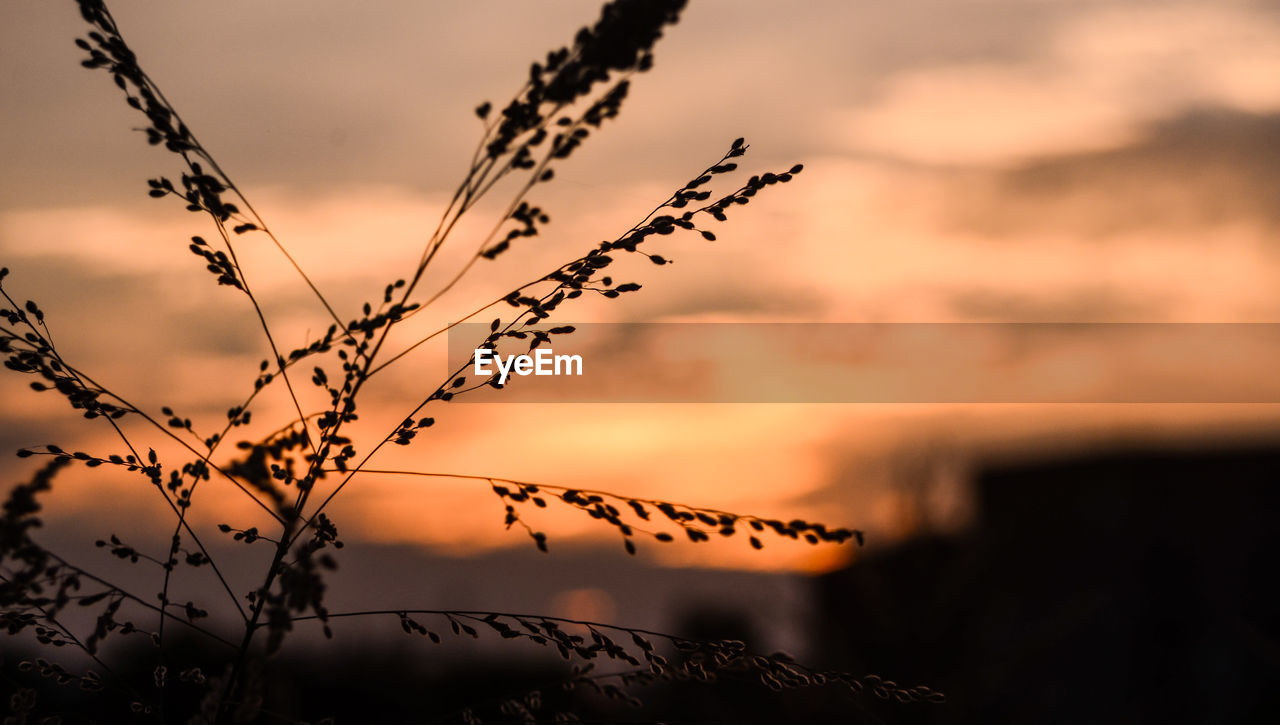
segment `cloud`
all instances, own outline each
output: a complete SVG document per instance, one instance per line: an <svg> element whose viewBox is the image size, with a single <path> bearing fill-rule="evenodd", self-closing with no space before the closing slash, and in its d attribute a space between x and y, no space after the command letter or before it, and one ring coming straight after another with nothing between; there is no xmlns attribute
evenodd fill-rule
<svg viewBox="0 0 1280 725"><path fill-rule="evenodd" d="M956 186L949 218L959 227L992 238L1014 238L1048 230L1090 241L1138 233L1177 237L1232 230L1267 237L1280 228L1280 175L1273 161L1280 152L1280 115L1255 115L1241 112L1200 110L1152 126L1132 143L1117 149L1034 160L976 182L971 178Z"/></svg>
<svg viewBox="0 0 1280 725"><path fill-rule="evenodd" d="M1071 79L1048 79L1038 70L983 64L904 72L891 78L875 104L838 113L832 121L847 146L855 150L925 164L978 165L1006 163L1048 153L1103 148L1123 142L1127 137L1130 109L1100 101L1093 90L1073 84Z"/></svg>
<svg viewBox="0 0 1280 725"><path fill-rule="evenodd" d="M1061 22L1047 33L1041 48L1027 57L998 61L976 61L907 69L888 76L872 100L831 114L831 131L847 149L919 163L947 165L1014 165L1039 156L1102 150L1129 143L1147 123L1201 106L1257 113L1280 110L1280 87L1273 82L1280 72L1280 21L1245 7L1181 4L1110 7L1082 12Z"/></svg>
<svg viewBox="0 0 1280 725"><path fill-rule="evenodd" d="M1035 294L977 288L955 293L952 298L955 312L962 319L977 321L1008 322L1108 322L1120 320L1143 320L1155 322L1165 320L1169 309L1155 300L1139 299L1109 286L1086 287L1048 294Z"/></svg>

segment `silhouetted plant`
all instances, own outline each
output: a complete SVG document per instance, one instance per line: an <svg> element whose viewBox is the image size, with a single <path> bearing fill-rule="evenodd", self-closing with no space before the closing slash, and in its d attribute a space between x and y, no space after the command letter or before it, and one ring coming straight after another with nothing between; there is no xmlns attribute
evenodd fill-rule
<svg viewBox="0 0 1280 725"><path fill-rule="evenodd" d="M52 444L19 450L18 456L49 458L31 480L12 488L0 518L0 620L10 636L29 632L41 646L79 649L88 660L82 672L41 659L21 663L20 670L106 698L104 707L126 707L143 719L168 721L164 703L180 685L190 697L192 722L247 722L277 716L260 710L262 658L276 652L297 621L318 620L327 636L337 619L361 617L394 619L406 633L438 642L442 636L479 637L482 631L547 647L572 664L566 687L591 689L607 697L638 704L625 685L744 676L776 690L835 684L903 701L940 700L939 694L877 678L811 669L781 654L755 655L739 640L702 641L620 625L524 613L424 609L330 612L325 603L326 580L344 543L325 509L356 475L390 474L474 479L487 484L506 507L506 526L521 525L544 553L549 539L521 516L530 507L566 506L613 527L633 555L637 535L671 543L674 530L693 543L742 534L758 550L767 535L831 544L863 540L860 532L799 520L785 521L621 494L484 476L376 469L369 462L386 444L408 445L435 422L423 410L483 386L501 387L496 377L469 381L463 365L423 399L409 404L401 422L380 440L357 442L343 432L358 416L359 395L372 377L428 340L495 307L508 306L476 347L493 349L510 339L531 350L574 328L545 324L584 293L613 299L640 289L637 283L616 283L606 272L621 253L644 255L657 266L669 260L644 248L649 238L685 231L716 239L702 224L717 222L770 186L791 180L803 167L755 176L718 198L706 186L735 170L748 148L743 138L614 240L601 243L398 352L386 350L389 330L428 307L482 260L496 259L522 238L536 235L550 219L527 195L620 110L632 78L653 65L652 49L665 27L676 22L684 0L616 0L604 6L600 20L529 68L528 79L512 101L499 110L486 102L475 110L485 127L469 167L415 266L347 320L340 316L140 65L102 0L77 0L90 32L75 43L88 54L82 65L105 71L146 120L145 139L177 155L182 165L176 180L163 175L148 180L150 197L175 198L213 223L213 241L193 235L188 246L220 284L234 289L254 311L270 357L262 361L246 394L212 434L199 435L192 420L167 407L153 415L99 383L55 347L44 312L32 300L21 304L4 287L0 343L8 369L34 377L33 390L56 392L87 419L103 420L128 452L91 454ZM39 499L60 472L75 464L139 474L166 501L174 520L165 555L149 556L146 546L112 533L95 544L121 560L157 566L156 594L145 596L82 568L38 543L32 534L41 524ZM263 234L286 257L331 318L327 331L299 349L280 348L237 254L236 239L245 234ZM230 481L272 520L272 531L221 524L218 533L245 544L265 543L271 552L258 587L237 593L187 516L202 482L216 477ZM464 215L508 176L516 187L501 216L458 273L430 293L419 289L425 273ZM248 424L260 393L282 382L296 417L263 439L238 441L231 456L221 450L232 430ZM173 626L226 648L225 671L170 670ZM145 680L101 656L100 645L107 637L141 635L149 646ZM229 601L198 603L175 596L171 575L180 567L209 570ZM541 694L527 693L495 704L496 718L526 722L574 719L572 712L540 713ZM190 458L175 467L121 424L132 416L185 450ZM9 697L7 722L35 722L41 707L33 688L22 686ZM234 633L204 622L213 606L233 609L242 626ZM78 632L65 621L72 608L96 614L91 633ZM312 411L300 389L308 378L328 402ZM596 674L593 662L604 659L626 666L624 671ZM467 723L491 716L469 708L457 716ZM63 709L56 701L44 710L52 718ZM257 557L261 549L245 547L243 557Z"/></svg>

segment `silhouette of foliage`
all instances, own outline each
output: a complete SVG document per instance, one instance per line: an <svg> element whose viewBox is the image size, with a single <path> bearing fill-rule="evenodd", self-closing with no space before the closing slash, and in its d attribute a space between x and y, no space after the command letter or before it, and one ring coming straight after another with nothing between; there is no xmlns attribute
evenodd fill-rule
<svg viewBox="0 0 1280 725"><path fill-rule="evenodd" d="M487 101L475 109L484 129L468 169L412 270L392 280L350 319L339 314L141 66L104 1L76 0L89 32L75 43L86 55L81 65L105 72L147 123L141 130L149 144L167 149L181 162L176 182L164 175L147 180L149 197L179 200L188 211L207 217L215 236L191 236L188 247L215 279L254 311L267 356L253 373L245 394L207 434L168 405L150 413L97 381L57 350L44 311L32 300L20 304L3 285L9 269L1 269L0 349L10 370L33 377L32 390L56 392L87 419L105 422L123 448L117 452L70 451L56 444L23 448L17 456L49 459L31 478L11 488L0 518L0 622L9 636L31 634L38 646L81 651L82 671L41 658L22 662L20 671L101 699L66 699L92 709L69 714L24 684L9 697L7 722L51 722L60 717L155 720L224 723L297 718L262 710L263 673L296 624L313 621L330 637L337 621L355 617L395 619L405 633L440 643L442 635L523 640L553 651L573 666L565 684L636 705L631 688L656 682L745 677L777 691L833 684L907 702L941 700L941 694L875 677L813 669L780 654L755 654L737 640L704 641L614 624L533 614L427 609L330 611L324 595L344 544L326 508L357 475L389 474L468 479L486 483L506 510L505 525L525 527L538 550L549 551L548 536L525 521L529 510L563 505L613 528L633 554L637 535L672 543L675 531L692 543L741 535L758 550L767 535L827 546L862 540L862 532L796 519L788 521L630 495L485 476L375 469L368 464L386 444L409 445L435 423L423 410L483 386L502 387L496 378L469 381L464 365L406 410L401 422L379 440L356 441L345 432L359 417L360 394L375 375L423 343L460 323L505 306L477 347L494 349L501 340L518 340L531 350L574 327L547 323L587 292L611 300L641 290L640 283L615 281L607 272L621 253L643 255L660 267L671 260L645 248L651 237L689 231L710 242L717 236L699 224L721 221L766 188L790 181L803 167L754 176L718 198L706 186L735 170L749 148L742 138L628 229L399 351L389 350L388 332L429 307L480 261L496 260L520 239L536 235L551 219L527 195L620 111L633 78L654 65L653 45L679 17L684 0L616 0L605 5L597 22L531 66L524 86L500 111ZM149 567L159 583L156 592L138 593L52 552L33 537L41 525L41 498L70 466L116 469L143 477L173 514L172 534L157 547L128 532L109 532L95 546L130 566ZM324 333L295 350L281 349L236 251L239 237L263 235L289 262L330 318ZM243 544L238 555L262 565L261 583L246 593L231 584L188 517L202 483L216 477L230 482L272 521L267 528L221 523L217 535ZM422 290L424 274L463 217L507 177L516 185L505 210L460 271L435 290ZM283 385L294 413L265 438L237 441L230 455L221 450L234 429L249 424L260 393ZM183 664L175 628L221 648L223 669L213 674ZM176 596L173 574L180 569L208 572L227 598L203 603ZM496 704L497 718L527 722L574 719L570 710L538 715L540 697L528 693ZM141 642L145 667L103 657L102 643L109 638ZM167 440L190 456L183 462L163 459L154 441ZM327 404L307 411L306 371ZM152 442L117 423L127 416L145 424ZM235 628L212 624L214 608L233 614ZM595 673L595 661L615 661L629 670ZM459 712L461 722L482 722L484 707ZM72 609L91 615L91 627L77 628Z"/></svg>

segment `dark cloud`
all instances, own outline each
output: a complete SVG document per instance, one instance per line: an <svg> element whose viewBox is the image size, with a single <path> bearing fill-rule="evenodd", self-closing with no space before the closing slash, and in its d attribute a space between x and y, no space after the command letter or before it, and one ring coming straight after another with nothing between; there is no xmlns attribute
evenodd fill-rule
<svg viewBox="0 0 1280 725"><path fill-rule="evenodd" d="M983 181L968 177L957 191L949 221L960 228L995 238L1018 237L1032 231L1049 231L1084 239L1097 239L1132 233L1177 233L1243 223L1280 231L1280 169L1274 161L1280 154L1280 115L1257 115L1207 108L1154 125L1137 141L1119 149L1041 159L1006 172L996 172Z"/></svg>
<svg viewBox="0 0 1280 725"><path fill-rule="evenodd" d="M126 357L164 357L163 353L178 347L193 354L237 355L250 354L260 347L260 339L243 334L255 324L252 310L209 282L208 288L192 289L185 275L101 269L91 261L50 256L25 256L7 261L13 272L5 285L16 295L37 299L48 315L48 320L60 345L72 345L100 359L104 351L117 350Z"/></svg>
<svg viewBox="0 0 1280 725"><path fill-rule="evenodd" d="M733 280L709 280L693 288L667 291L659 297L655 295L647 304L637 305L637 311L646 318L664 318L677 316L728 315L748 319L763 317L780 317L792 319L810 318L820 313L825 304L821 296L812 290L796 287L784 287L774 282L767 284L740 278Z"/></svg>
<svg viewBox="0 0 1280 725"><path fill-rule="evenodd" d="M162 405L178 405L189 415L206 414L220 416L231 403L225 398L211 398L209 386L238 395L251 389L256 367L243 362L271 357L252 306L236 291L213 284L212 277L197 268L191 275L173 271L131 270L105 267L90 260L26 254L4 260L11 271L4 288L20 302L30 298L40 303L60 354L71 364L144 409L157 409ZM315 310L316 304L307 289L272 294L264 312L273 320L289 319ZM286 350L304 343L303 330L289 328L286 334L275 328L276 339ZM14 414L0 410L0 428L17 427L28 412ZM55 412L61 416L71 412L64 405ZM312 338L322 328L319 324L311 330Z"/></svg>
<svg viewBox="0 0 1280 725"><path fill-rule="evenodd" d="M1108 287L1086 287L1053 294L1036 295L989 289L972 289L953 293L949 305L958 318L967 321L1000 322L1065 322L1165 321L1168 317L1169 305L1160 300L1142 299Z"/></svg>

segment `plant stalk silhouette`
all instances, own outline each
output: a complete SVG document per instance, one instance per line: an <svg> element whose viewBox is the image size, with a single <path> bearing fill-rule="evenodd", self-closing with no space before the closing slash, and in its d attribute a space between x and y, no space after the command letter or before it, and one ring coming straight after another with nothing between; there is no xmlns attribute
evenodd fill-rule
<svg viewBox="0 0 1280 725"><path fill-rule="evenodd" d="M646 248L651 237L691 232L714 241L709 224L722 222L764 190L801 174L802 166L754 175L719 197L705 187L736 170L749 148L742 138L619 235L534 278L399 350L390 349L389 333L406 319L422 313L478 265L487 264L550 222L547 213L527 198L537 187L554 181L555 169L619 113L633 79L653 66L653 45L679 17L684 0L616 0L605 5L597 22L529 68L527 81L501 110L486 102L474 110L484 127L468 168L412 269L392 281L352 319L344 319L141 66L104 1L76 0L89 32L75 43L86 55L83 66L108 73L129 106L145 116L147 142L170 151L182 164L176 182L165 175L147 180L150 197L177 200L212 223L213 241L194 235L187 246L212 275L253 310L262 343L268 351L241 401L229 408L217 432L202 438L191 421L168 407L149 413L61 356L42 308L31 300L20 304L0 282L4 302L0 341L9 370L33 377L32 389L61 395L80 415L108 426L125 450L107 454L67 450L55 444L23 449L17 455L50 459L31 479L12 488L0 518L0 620L10 636L29 632L41 646L79 650L87 660L83 674L40 658L20 668L94 694L147 720L168 722L179 715L164 710L177 680L198 692L182 715L192 722L231 723L277 717L261 706L262 658L277 652L296 622L318 621L328 637L332 622L353 617L396 618L404 632L440 641L437 631L474 638L483 630L550 648L575 667L569 681L626 702L637 700L617 685L746 675L775 690L840 683L852 690L905 701L940 701L941 694L880 679L808 668L781 654L755 655L739 640L702 641L626 626L527 613L383 608L331 613L323 596L343 543L326 509L356 476L395 475L473 480L486 485L505 506L505 526L521 525L539 550L548 551L548 537L522 516L528 510L561 505L613 527L631 555L641 537L668 544L679 532L692 544L741 533L758 550L768 535L833 545L862 540L861 532L799 520L786 521L640 497L479 475L375 468L372 461L388 445L409 446L435 422L424 410L484 386L501 387L496 378L468 381L469 360L423 399L406 404L403 417L383 438L357 442L346 434L368 381L427 341L496 307L502 310L476 348L496 350L501 342L532 350L574 329L548 323L585 294L614 299L640 290L639 283L616 283L606 272L622 254L642 255L659 267L670 261ZM174 516L165 555L154 557L114 534L96 544L120 559L160 567L158 593L147 597L72 562L35 541L41 497L69 466L117 469L146 478ZM295 350L282 349L236 249L244 235L262 235L283 255L329 319L327 331ZM267 542L272 550L256 589L237 593L187 516L204 481L226 480L269 518L275 531L221 524L218 532L244 544ZM424 275L465 217L506 180L514 189L503 210L460 268L436 289L423 289ZM200 622L209 612L174 595L172 574L180 568L208 570L226 596L223 606L239 620L238 633ZM248 424L263 392L280 387L288 397L293 418L260 440L239 440L230 456L222 448L235 429ZM226 649L225 670L213 676L194 668L169 673L175 626ZM143 682L106 659L99 646L109 635L147 635L154 663ZM9 702L11 721L24 722L41 711L35 689L19 686ZM136 427L179 446L190 458L175 467L144 442ZM533 721L539 716L527 695L501 702L498 716ZM98 613L91 634L78 634L65 620L71 606ZM592 673L593 661L604 659L632 668L620 673ZM308 380L327 404L315 408L302 388ZM459 715L465 722L481 722L470 708ZM154 632L134 623L154 615Z"/></svg>

